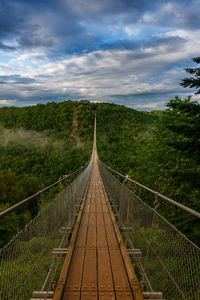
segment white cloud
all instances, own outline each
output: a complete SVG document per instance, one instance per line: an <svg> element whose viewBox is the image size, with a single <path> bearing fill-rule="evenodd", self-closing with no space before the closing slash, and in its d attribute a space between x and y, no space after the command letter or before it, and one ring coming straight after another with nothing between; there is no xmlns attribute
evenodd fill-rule
<svg viewBox="0 0 200 300"><path fill-rule="evenodd" d="M10 106L14 106L16 104L16 100L10 100L4 99L0 99L0 105Z"/></svg>
<svg viewBox="0 0 200 300"><path fill-rule="evenodd" d="M126 34L128 34L130 36L136 36L141 32L141 28L140 28L136 25L132 25L130 26L125 26L124 30Z"/></svg>
<svg viewBox="0 0 200 300"><path fill-rule="evenodd" d="M165 107L166 102L164 101L160 101L158 102L152 102L144 104L134 104L134 102L131 106L134 108L145 109L163 109L164 105Z"/></svg>
<svg viewBox="0 0 200 300"><path fill-rule="evenodd" d="M180 66L176 67L177 62L188 60L196 55L200 48L200 30L195 31L177 30L165 33L159 36L162 38L179 37L186 41L180 46L165 42L130 50L100 50L87 53L68 56L56 61L51 60L45 56L44 51L24 51L15 55L9 62L10 71L6 72L6 68L2 69L0 75L6 76L14 74L19 74L24 78L33 79L33 81L27 82L17 82L13 79L1 85L1 95L2 99L9 99L8 95L15 91L15 98L24 100L28 103L35 103L30 99L39 97L47 101L50 96L57 95L58 97L78 99L85 98L99 100L114 98L116 95L120 95L123 104L123 97L131 95L156 94L165 92L167 97L167 93L172 93L177 94L180 90L185 91L179 85L180 80L185 76L185 72ZM12 100L0 100L0 105L16 105ZM153 105L151 101L153 96L151 96L150 105ZM145 104L146 109L150 107Z"/></svg>
<svg viewBox="0 0 200 300"><path fill-rule="evenodd" d="M160 46L137 50L101 50L85 54L73 56L69 58L54 62L48 62L42 65L30 66L24 65L22 77L35 79L35 82L28 83L18 83L10 82L5 87L6 90L15 90L18 97L27 98L39 95L61 94L74 95L80 95L80 97L97 98L103 98L117 94L124 95L156 92L161 91L170 91L174 89L174 78L179 73L169 74L168 82L170 84L166 86L166 81L165 74L156 74L162 71L164 65L166 65L170 62L176 61L175 53L168 53L166 46ZM151 81L154 76L154 82Z"/></svg>
<svg viewBox="0 0 200 300"><path fill-rule="evenodd" d="M192 100L195 101L196 101L200 102L200 95L198 94L199 95L193 94L187 94L192 96Z"/></svg>

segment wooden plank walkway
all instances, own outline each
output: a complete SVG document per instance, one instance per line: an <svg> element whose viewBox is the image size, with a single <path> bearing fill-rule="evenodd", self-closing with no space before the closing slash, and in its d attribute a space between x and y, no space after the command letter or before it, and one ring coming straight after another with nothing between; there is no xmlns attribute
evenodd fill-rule
<svg viewBox="0 0 200 300"><path fill-rule="evenodd" d="M93 162L91 175L71 239L68 251L61 273L54 295L53 300L98 300L133 300L142 300L143 298L135 273L120 234L119 229L110 205L108 199L101 177L98 165L98 158L96 148L96 118L95 120L94 140L93 153Z"/></svg>

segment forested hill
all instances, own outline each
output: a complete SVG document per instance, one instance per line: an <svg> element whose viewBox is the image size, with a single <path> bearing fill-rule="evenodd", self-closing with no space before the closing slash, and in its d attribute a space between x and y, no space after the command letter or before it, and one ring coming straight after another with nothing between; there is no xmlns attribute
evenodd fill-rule
<svg viewBox="0 0 200 300"><path fill-rule="evenodd" d="M124 106L106 103L91 103L87 101L67 101L60 103L39 104L35 106L19 108L15 107L8 107L0 108L0 209L2 210L54 182L64 174L68 174L82 166L90 159L92 147L94 111L97 111L97 142L99 158L108 165L124 174L129 174L132 178L200 212L200 204L198 200L200 195L200 105L196 102L191 102L189 98L181 100L177 96L168 103L168 110L161 112L140 112ZM182 214L179 210L162 203L159 210L163 214L183 232L197 244L200 239L200 227L195 218L191 218L186 214ZM1 245L9 240L13 233L19 230L37 211L28 206L24 211L19 212L0 224L0 230L5 233L1 238ZM152 204L152 200L145 194L143 196L146 202Z"/></svg>
<svg viewBox="0 0 200 300"><path fill-rule="evenodd" d="M133 178L143 184L187 206L197 211L200 211L200 124L200 103L193 101L188 97L182 100L177 96L170 100L165 111L156 111L149 113L145 113L135 112L127 109L126 117L123 118L126 108L121 109L119 106L114 106L110 111L108 107L104 110L102 105L98 105L97 125L98 133L97 135L99 156L107 165L124 174L128 174ZM200 246L200 220L185 213L181 210L161 200L158 210L183 233ZM152 206L154 200L149 194L138 191L145 201Z"/></svg>
<svg viewBox="0 0 200 300"><path fill-rule="evenodd" d="M147 113L139 112L133 110L125 107L112 104L94 104L87 101L67 101L60 103L51 102L44 105L40 104L30 107L6 107L0 108L0 209L2 210L18 202L48 185L58 180L62 175L70 173L87 163L91 155L93 136L94 110L98 110L98 125L99 147L100 154L104 157L105 144L111 144L110 133L112 134L113 140L113 145L118 143L117 136L119 136L125 147L121 150L121 156L124 155L123 149L133 147L132 138L140 131L144 131L148 124L152 126L154 118ZM0 224L1 236L1 243L6 242L11 238L12 234L18 231L38 210L30 206L23 211L19 211L17 215L12 214L12 219L10 216ZM110 151L116 150L108 148L106 155L108 160L111 155ZM128 161L131 157L127 157L128 166L125 169L133 167L132 163ZM113 158L117 155L113 151ZM130 154L132 149L128 149Z"/></svg>

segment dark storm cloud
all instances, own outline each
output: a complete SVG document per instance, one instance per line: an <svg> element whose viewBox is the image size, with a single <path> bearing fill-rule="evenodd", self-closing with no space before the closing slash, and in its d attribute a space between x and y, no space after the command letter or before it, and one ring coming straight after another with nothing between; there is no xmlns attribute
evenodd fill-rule
<svg viewBox="0 0 200 300"><path fill-rule="evenodd" d="M22 8L20 5L19 9L16 9L15 4L10 1L6 1L2 0L0 2L0 38L6 38L10 36L10 35L14 35L18 33L20 28L24 21L23 17L21 15ZM20 12L20 14L17 13Z"/></svg>
<svg viewBox="0 0 200 300"><path fill-rule="evenodd" d="M146 0L106 0L98 1L90 0L86 1L80 0L66 0L51 1L44 0L40 1L32 0L27 1L23 0L1 0L0 13L0 37L1 41L0 45L1 49L9 50L4 44L4 39L9 39L16 38L19 48L33 48L42 47L50 50L55 55L55 51L60 51L60 55L66 53L80 53L84 51L92 51L96 49L109 47L107 49L118 48L126 49L137 47L137 42L125 41L121 40L117 41L105 43L105 32L102 37L97 30L90 31L90 26L104 26L106 32L106 26L116 25L121 24L125 25L134 23L149 22L154 23L158 26L174 26L178 24L181 26L187 26L193 28L200 26L199 12L200 4L196 1L173 1L172 3L176 9L176 12L171 6L167 7L167 2L163 0L156 0L152 1ZM141 21L145 13L153 14L151 21L145 20ZM13 46L10 50L16 50ZM166 9L159 11L166 6ZM187 4L187 9L184 8Z"/></svg>
<svg viewBox="0 0 200 300"><path fill-rule="evenodd" d="M41 47L49 49L53 52L62 51L58 54L66 53L81 52L82 48L88 49L92 43L99 41L98 38L86 32L86 31L80 23L80 19L79 14L73 12L73 9L63 4L63 1L25 1L12 0L8 1L1 1L0 12L0 48L6 50L9 48L4 45L3 41L15 38L18 44L18 48L37 48ZM9 50L15 50L15 47L10 47Z"/></svg>
<svg viewBox="0 0 200 300"><path fill-rule="evenodd" d="M39 46L43 45L45 46L49 46L48 39L41 42L39 32L40 28L41 28L37 21L37 17L33 23L30 19L33 15L38 16L35 14L35 10L38 10L38 12L41 12L40 7L40 1L18 1L13 0L9 1L0 0L0 40L10 40L16 38L21 46L29 47L30 46Z"/></svg>

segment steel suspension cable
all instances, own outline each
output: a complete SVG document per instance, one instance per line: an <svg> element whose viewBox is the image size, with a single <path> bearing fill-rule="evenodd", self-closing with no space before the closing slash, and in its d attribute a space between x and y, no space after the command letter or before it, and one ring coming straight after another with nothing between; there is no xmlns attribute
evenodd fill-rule
<svg viewBox="0 0 200 300"><path fill-rule="evenodd" d="M104 166L111 171L120 176L123 178L126 178L126 180L132 182L138 186L162 199L167 201L174 205L191 214L200 219L200 213L178 202L160 193L149 188L134 180L129 177L127 177L124 175L118 172L110 167L109 167L103 163Z"/></svg>

